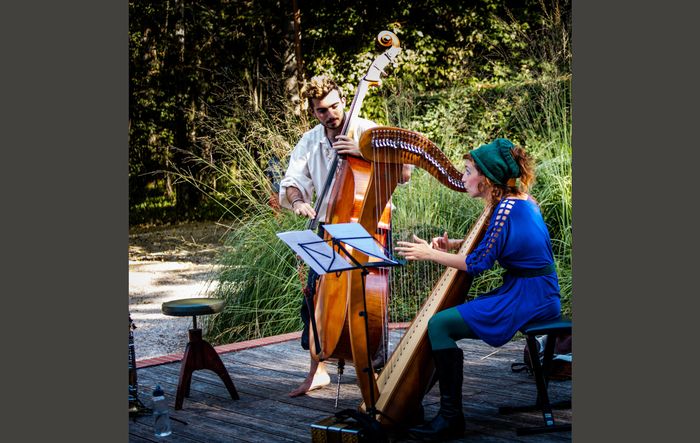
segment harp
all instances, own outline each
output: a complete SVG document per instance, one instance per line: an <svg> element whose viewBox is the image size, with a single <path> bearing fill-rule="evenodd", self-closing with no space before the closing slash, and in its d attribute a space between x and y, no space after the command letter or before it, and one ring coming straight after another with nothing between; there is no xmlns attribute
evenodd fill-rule
<svg viewBox="0 0 700 443"><path fill-rule="evenodd" d="M427 323L433 314L462 302L472 283L472 277L465 272L448 267L440 277L386 363L376 382L377 396L373 408L378 415L377 419L383 426L392 427L398 424L413 424L422 418L421 401L433 375L434 370L427 333ZM428 172L446 186L458 192L465 192L460 173L436 145L421 134L404 129L384 126L373 128L365 132L360 141L360 148L364 157L377 165L412 164ZM463 254L468 254L477 246L486 230L492 209L488 204L468 233L459 251ZM361 403L360 410L367 411L367 403Z"/></svg>

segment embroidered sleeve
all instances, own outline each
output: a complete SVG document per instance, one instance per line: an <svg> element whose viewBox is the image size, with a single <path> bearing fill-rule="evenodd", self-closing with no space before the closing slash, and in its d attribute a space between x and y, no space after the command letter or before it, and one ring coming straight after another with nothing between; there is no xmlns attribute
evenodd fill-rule
<svg viewBox="0 0 700 443"><path fill-rule="evenodd" d="M467 272L472 275L477 275L493 267L494 263L499 257L503 250L508 228L508 218L513 206L513 200L508 199L504 199L497 207L492 217L484 237L476 248L466 257Z"/></svg>

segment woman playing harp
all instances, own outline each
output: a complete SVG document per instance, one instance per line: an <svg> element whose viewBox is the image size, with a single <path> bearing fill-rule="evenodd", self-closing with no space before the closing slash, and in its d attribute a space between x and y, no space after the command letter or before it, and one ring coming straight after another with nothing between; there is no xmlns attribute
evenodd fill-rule
<svg viewBox="0 0 700 443"><path fill-rule="evenodd" d="M476 275L492 267L497 260L507 271L503 278L503 285L466 303L440 311L431 317L428 323L428 335L440 391L440 411L430 422L409 430L414 437L430 439L448 439L462 437L464 430L464 418L462 412L463 353L455 341L465 338L478 338L493 346L501 346L509 341L522 326L531 321L559 318L561 308L558 282L549 233L537 204L527 191L534 178L532 162L524 150L505 139L499 138L464 155L466 169L461 179L470 197L483 199L494 207L485 235L475 249L466 255L450 253L461 242L448 239L446 234L429 242L414 236L414 242L399 242L395 250L409 260L428 260Z"/></svg>

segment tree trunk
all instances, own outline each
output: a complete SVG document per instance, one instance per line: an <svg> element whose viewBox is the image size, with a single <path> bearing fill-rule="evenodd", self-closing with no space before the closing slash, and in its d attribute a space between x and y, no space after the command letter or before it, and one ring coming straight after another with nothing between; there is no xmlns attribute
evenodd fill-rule
<svg viewBox="0 0 700 443"><path fill-rule="evenodd" d="M301 15L297 0L292 0L293 12L293 23L294 45L294 50L296 65L296 90L294 96L299 104L298 109L299 114L303 113L304 108L304 104L301 98L301 90L304 80L303 63L301 49Z"/></svg>
<svg viewBox="0 0 700 443"><path fill-rule="evenodd" d="M174 70L175 74L175 92L176 96L174 138L177 150L174 156L175 167L183 173L190 175L197 179L196 171L191 171L185 166L189 155L194 149L194 138L192 132L192 121L194 113L193 108L196 100L188 83L187 76L189 69L188 53L186 49L186 33L185 0L175 0L177 19L175 20L174 33L176 38L177 52L177 65ZM182 219L188 219L197 211L193 211L200 201L199 191L186 181L177 180L175 185L177 218Z"/></svg>

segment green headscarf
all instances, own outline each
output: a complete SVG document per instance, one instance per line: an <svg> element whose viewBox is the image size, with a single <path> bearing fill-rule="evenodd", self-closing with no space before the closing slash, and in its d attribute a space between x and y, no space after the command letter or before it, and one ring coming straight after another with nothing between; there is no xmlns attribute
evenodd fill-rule
<svg viewBox="0 0 700 443"><path fill-rule="evenodd" d="M514 146L512 142L504 138L498 138L488 144L482 145L478 148L471 151L470 155L483 174L495 183L501 185L506 185L510 178L516 178L520 176L520 169L512 155L511 150Z"/></svg>

